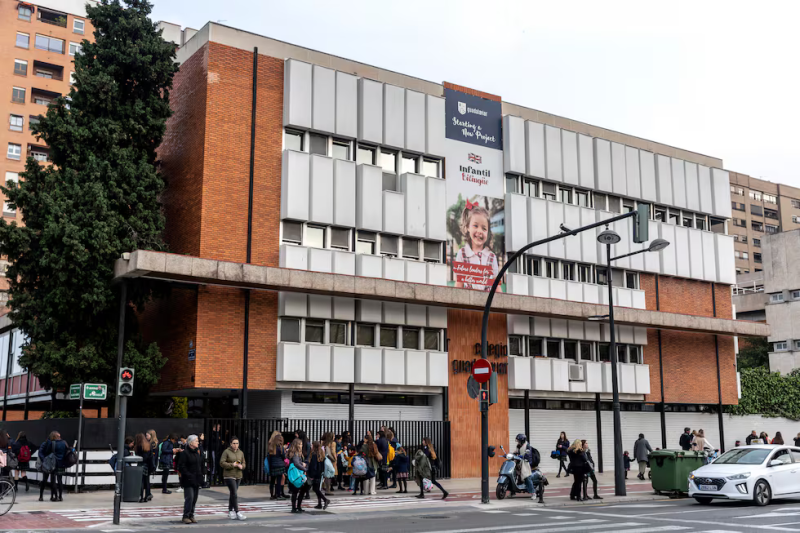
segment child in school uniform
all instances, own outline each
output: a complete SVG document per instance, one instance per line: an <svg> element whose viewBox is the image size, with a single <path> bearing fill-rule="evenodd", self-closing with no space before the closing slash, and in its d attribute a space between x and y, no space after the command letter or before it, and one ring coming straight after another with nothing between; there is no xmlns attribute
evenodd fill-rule
<svg viewBox="0 0 800 533"><path fill-rule="evenodd" d="M406 453L405 449L401 446L396 451L395 456L391 464L392 469L395 474L399 490L396 493L407 493L407 483L409 472L410 459Z"/></svg>
<svg viewBox="0 0 800 533"><path fill-rule="evenodd" d="M490 290L493 280L499 272L497 257L491 249L493 244L493 236L490 225L490 212L485 208L480 206L478 202L472 202L468 200L461 217L460 228L466 244L458 252L454 262L466 263L472 265L489 266L491 275L487 272L483 283L476 283L456 282L457 287L486 291Z"/></svg>

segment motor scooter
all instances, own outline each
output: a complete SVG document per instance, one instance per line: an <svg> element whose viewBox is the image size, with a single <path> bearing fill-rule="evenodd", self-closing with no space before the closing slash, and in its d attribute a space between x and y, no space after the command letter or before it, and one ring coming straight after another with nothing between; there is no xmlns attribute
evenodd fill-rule
<svg viewBox="0 0 800 533"><path fill-rule="evenodd" d="M500 448L506 459L501 466L496 488L496 496L498 500L504 499L508 493L510 498L519 493L526 493L528 492L525 482L520 478L518 464L525 459L521 456L510 453L506 454L501 444ZM541 504L543 501L544 487L547 483L545 476L536 467L532 474L534 491Z"/></svg>

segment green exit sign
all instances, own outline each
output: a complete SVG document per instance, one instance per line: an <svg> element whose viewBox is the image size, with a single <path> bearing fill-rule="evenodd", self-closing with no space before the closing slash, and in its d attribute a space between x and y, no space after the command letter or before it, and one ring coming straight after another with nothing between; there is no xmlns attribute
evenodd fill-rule
<svg viewBox="0 0 800 533"><path fill-rule="evenodd" d="M80 398L80 391L81 385L79 384L72 384L70 387L69 395L69 399L72 400L79 400Z"/></svg>
<svg viewBox="0 0 800 533"><path fill-rule="evenodd" d="M107 384L87 384L83 384L84 400L107 400ZM70 400L80 400L81 384L73 384L70 386L69 397Z"/></svg>

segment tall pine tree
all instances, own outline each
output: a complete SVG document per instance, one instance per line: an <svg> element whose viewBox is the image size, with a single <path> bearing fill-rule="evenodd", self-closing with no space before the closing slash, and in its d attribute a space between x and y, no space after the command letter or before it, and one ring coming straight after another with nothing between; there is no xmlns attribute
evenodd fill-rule
<svg viewBox="0 0 800 533"><path fill-rule="evenodd" d="M164 220L158 198L166 185L158 170L156 151L164 136L166 120L170 116L169 93L176 68L174 44L165 42L148 16L153 6L142 0L102 0L97 6L87 5L87 16L95 27L94 42L82 41L82 53L75 54L75 82L67 98L58 98L33 130L49 147L52 164L41 164L29 157L18 185L11 182L1 189L11 205L21 210L24 226L0 220L0 254L7 256L11 319L28 337L21 363L46 387L61 388L80 381L111 381L115 372L118 317L118 293L111 284L114 262L124 252L137 249L164 250L162 238ZM130 341L126 344L125 363L137 369L137 384L152 385L165 361L157 346ZM128 292L132 305L142 306L152 291L145 283L130 284Z"/></svg>

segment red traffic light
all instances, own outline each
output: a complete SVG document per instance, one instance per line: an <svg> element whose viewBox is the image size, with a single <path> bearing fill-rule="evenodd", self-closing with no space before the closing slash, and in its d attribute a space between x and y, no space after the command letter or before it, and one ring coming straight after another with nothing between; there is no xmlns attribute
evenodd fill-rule
<svg viewBox="0 0 800 533"><path fill-rule="evenodd" d="M126 381L133 379L133 374L130 370L126 369L121 372L120 379Z"/></svg>
<svg viewBox="0 0 800 533"><path fill-rule="evenodd" d="M487 390L481 390L480 393L480 401L483 402L488 402L489 400L489 391Z"/></svg>

